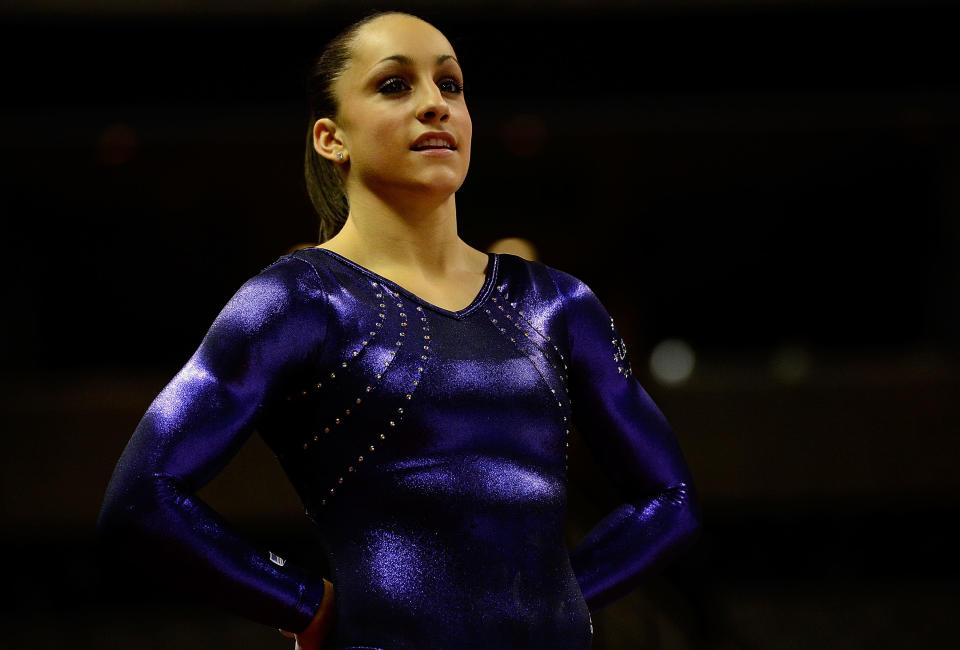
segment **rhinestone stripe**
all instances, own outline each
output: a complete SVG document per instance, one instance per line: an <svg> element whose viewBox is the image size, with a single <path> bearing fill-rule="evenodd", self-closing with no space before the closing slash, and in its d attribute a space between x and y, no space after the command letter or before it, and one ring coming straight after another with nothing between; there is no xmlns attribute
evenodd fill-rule
<svg viewBox="0 0 960 650"><path fill-rule="evenodd" d="M365 387L364 392L348 403L347 407L331 422L320 428L306 441L302 443L302 449L307 450L313 442L318 442L321 436L329 434L347 419L350 415L356 411L356 406L361 404L364 396L375 389L382 377L382 373L376 373L377 381ZM340 363L341 371L349 366L349 362L355 360L373 341L378 333L375 329L368 332L368 338L362 341L359 348L351 352L346 361ZM329 387L331 381L336 379L336 372L330 371L328 382L318 382L309 388L315 393L322 389L325 385ZM386 314L380 312L375 323L376 327L381 327L382 322L386 319ZM403 342L398 340L390 353L392 358ZM306 397L311 391L305 390L299 393L299 397ZM377 290L376 298L383 300L383 294L381 290ZM378 306L383 310L387 305L381 301ZM371 282L372 286L377 289L376 283ZM288 400L293 399L289 395ZM401 319L405 316L401 314Z"/></svg>
<svg viewBox="0 0 960 650"><path fill-rule="evenodd" d="M564 428L565 439L565 447L564 470L568 470L570 424L565 409L572 404L565 380L561 384L565 395L559 397L555 388L549 388L553 396L557 399L556 403L560 413ZM501 305L495 305L500 309L496 312L486 307L484 310L492 324L513 343L516 349L528 357L548 387L551 385L544 376L536 362L520 345L516 337L507 334L507 330L497 317L503 309ZM556 369L556 366L545 351L533 341L534 346L542 353L544 358ZM523 331L515 321L514 326L523 333L526 338L530 338L527 332ZM496 297L492 297L490 301L498 302ZM515 320L505 314L510 321ZM565 372L560 377L565 379ZM563 399L568 403L564 405Z"/></svg>
<svg viewBox="0 0 960 650"><path fill-rule="evenodd" d="M510 302L508 297L500 285L496 287L501 296L502 301L497 301L496 296L490 299L496 303L499 310L505 313L504 304L514 312L513 316L507 313L503 316L513 324L516 329L523 332L517 321L525 322L530 328L538 334L553 347L554 352L559 359L559 364L563 366L564 371L561 376L565 385L568 381L568 366L564 357L558 346L552 341L550 336L539 330L518 308L516 302ZM539 348L546 358L550 360L551 353L542 346L535 340L532 340L535 346ZM557 365L557 361L551 360L551 366L556 369ZM524 332L524 336L529 338L528 334Z"/></svg>
<svg viewBox="0 0 960 650"><path fill-rule="evenodd" d="M371 330L368 335L370 337L362 341L360 347L352 351L347 360L341 362L340 367L345 369L348 365L348 362L353 360L361 354L373 340L377 334L376 330ZM324 384L323 381L319 381L307 390L300 391L296 396L302 397L306 397L311 390L315 392L323 388ZM329 375L329 380L334 380L336 377L336 371L331 371ZM288 395L285 400L290 401L294 400L295 395ZM375 296L382 299L382 293L378 292ZM380 313L379 317L381 320L385 318L385 314ZM376 326L381 327L381 321L377 321ZM380 308L386 306L381 303ZM327 381L328 387L330 382Z"/></svg>
<svg viewBox="0 0 960 650"><path fill-rule="evenodd" d="M429 323L421 306L415 306L416 312L420 313L420 318L423 344L420 353L420 360L417 365L417 376L410 391L404 394L404 400L410 401L423 373L425 362L429 359L431 344L431 340ZM369 444L356 458L337 479L336 484L328 489L326 498L321 499L320 506L326 506L331 498L336 494L336 488L344 483L344 479L358 470L361 463L365 462L364 453L368 456L378 448L378 444ZM397 427L402 420L404 412L403 406L395 408L393 419L387 421L386 428L378 434L377 442L387 440L387 431ZM402 301L398 300L395 305L399 309L400 327L405 329L408 325L408 317ZM393 360L396 352L404 343L399 339L391 353L391 359L384 362L384 370L376 375L376 379L380 379ZM394 299L399 299L399 293L372 281L373 286L380 287ZM405 338L406 332L402 331L398 333L400 339ZM367 386L366 392L372 391L372 386ZM385 309L385 303L380 303L380 308ZM381 298L382 294L378 292L377 297ZM309 516L309 509L305 512Z"/></svg>

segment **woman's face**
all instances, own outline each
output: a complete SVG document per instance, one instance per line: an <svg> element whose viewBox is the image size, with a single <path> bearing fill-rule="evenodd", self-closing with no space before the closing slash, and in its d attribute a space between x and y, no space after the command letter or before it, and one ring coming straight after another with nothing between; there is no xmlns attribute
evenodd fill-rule
<svg viewBox="0 0 960 650"><path fill-rule="evenodd" d="M352 56L344 72L335 82L334 90L339 101L336 133L348 157L347 188L359 182L379 195L410 192L449 195L456 191L464 181L469 166L472 125L463 94L463 76L451 46L441 32L421 20L406 15L386 15L361 27L352 44ZM422 140L429 133L441 134L447 139L442 142Z"/></svg>

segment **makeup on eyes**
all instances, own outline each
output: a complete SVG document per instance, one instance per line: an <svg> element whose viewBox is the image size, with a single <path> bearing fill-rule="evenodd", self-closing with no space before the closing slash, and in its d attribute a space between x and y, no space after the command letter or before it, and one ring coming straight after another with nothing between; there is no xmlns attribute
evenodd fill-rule
<svg viewBox="0 0 960 650"><path fill-rule="evenodd" d="M375 85L378 92L383 92L383 88L389 83L393 83L397 78L408 86L405 73L417 66L412 58L398 54L381 59L374 67L387 63L387 72L377 76L381 79ZM435 65L441 69L440 74L443 74L442 68L451 68L455 65L455 69L459 74L460 68L459 63L453 55L437 55ZM438 85L449 80L454 84L455 90L446 91L458 94L463 93L464 83L458 80L458 74L447 74L437 81ZM389 68L398 68L397 72L390 74ZM395 90L386 94L394 94L401 91Z"/></svg>
<svg viewBox="0 0 960 650"><path fill-rule="evenodd" d="M377 83L377 91L386 94L395 94L409 90L409 85L406 80L402 75L392 75ZM440 79L436 84L440 86L442 91L452 94L461 94L463 91L463 84L454 77L451 76ZM452 83L452 88L444 88L444 86ZM404 85L398 88L398 82Z"/></svg>

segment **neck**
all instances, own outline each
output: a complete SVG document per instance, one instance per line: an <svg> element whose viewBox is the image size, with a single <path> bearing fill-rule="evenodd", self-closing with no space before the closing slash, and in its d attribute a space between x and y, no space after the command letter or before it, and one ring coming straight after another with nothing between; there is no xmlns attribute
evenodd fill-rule
<svg viewBox="0 0 960 650"><path fill-rule="evenodd" d="M322 245L368 268L388 271L416 269L425 276L442 276L472 263L469 255L477 253L458 237L457 229L455 194L450 194L443 198L431 201L419 196L417 200L387 202L374 193L366 192L351 197L348 217L341 231Z"/></svg>

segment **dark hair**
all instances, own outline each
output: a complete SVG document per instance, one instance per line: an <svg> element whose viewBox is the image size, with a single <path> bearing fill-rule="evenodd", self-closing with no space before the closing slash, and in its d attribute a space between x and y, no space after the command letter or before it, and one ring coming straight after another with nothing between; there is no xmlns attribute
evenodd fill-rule
<svg viewBox="0 0 960 650"><path fill-rule="evenodd" d="M320 55L312 63L307 77L308 117L305 158L305 176L307 192L320 222L319 243L324 242L334 236L342 227L347 217L349 207L341 174L337 164L320 156L313 147L313 127L318 118L336 118L339 106L333 88L334 82L343 72L351 56L350 46L352 41L361 27L381 16L394 14L416 16L398 11L375 11L352 23L327 43Z"/></svg>

